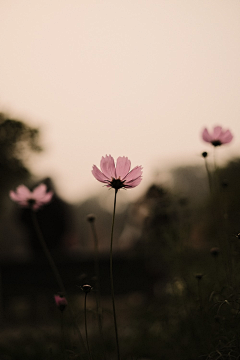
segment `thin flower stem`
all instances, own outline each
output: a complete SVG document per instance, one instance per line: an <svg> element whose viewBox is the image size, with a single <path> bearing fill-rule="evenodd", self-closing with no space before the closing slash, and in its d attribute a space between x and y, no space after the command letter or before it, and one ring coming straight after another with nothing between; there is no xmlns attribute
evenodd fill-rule
<svg viewBox="0 0 240 360"><path fill-rule="evenodd" d="M209 185L210 193L212 192L212 181L210 171L208 165L207 158L205 157L204 159L205 163L205 167L207 172Z"/></svg>
<svg viewBox="0 0 240 360"><path fill-rule="evenodd" d="M64 296L65 294L66 296L66 291L60 275L53 259L46 244L41 230L39 226L35 212L33 210L31 211L33 224L35 228L37 235L43 250L49 263L59 287ZM82 336L79 328L76 322L74 313L73 313L72 309L69 304L69 307L70 313L74 323L81 343L86 352L86 350Z"/></svg>
<svg viewBox="0 0 240 360"><path fill-rule="evenodd" d="M91 222L90 224L93 236L94 241L94 245L95 263L95 274L97 278L96 284L96 288L97 292L96 291L97 297L96 295L97 309L98 317L100 329L102 329L101 309L100 292L100 278L99 261L99 257L98 240L96 231L95 227L94 222Z"/></svg>
<svg viewBox="0 0 240 360"><path fill-rule="evenodd" d="M101 299L100 286L100 278L99 259L99 258L98 238L94 221L91 221L90 224L93 236L94 242L95 263L95 273L97 278L96 285L96 298L97 314L99 330L101 338L101 343L103 348L104 358L105 360L106 358L106 353L105 349L103 332L102 317Z"/></svg>
<svg viewBox="0 0 240 360"><path fill-rule="evenodd" d="M61 343L63 358L65 360L66 358L66 346L65 342L64 329L64 318L63 311L61 311Z"/></svg>
<svg viewBox="0 0 240 360"><path fill-rule="evenodd" d="M198 283L198 292L199 304L199 308L201 312L203 309L202 299L201 284L200 285L201 279L197 279Z"/></svg>
<svg viewBox="0 0 240 360"><path fill-rule="evenodd" d="M92 358L90 350L88 338L87 323L87 308L86 304L87 300L87 292L85 292L84 306L84 310L85 324L85 331L86 339L87 347L89 358L89 360L92 360Z"/></svg>
<svg viewBox="0 0 240 360"><path fill-rule="evenodd" d="M232 269L231 245L229 241L226 226L226 222L224 218L224 213L223 202L221 198L220 178L219 169L217 162L217 150L215 146L214 148L214 164L215 186L215 193L217 197L217 205L216 210L218 213L218 215L222 221L221 224L222 229L221 230L221 234L219 234L219 239L220 248L224 250L222 252L223 256L223 260L225 269L226 277L229 287L232 287L233 276Z"/></svg>
<svg viewBox="0 0 240 360"><path fill-rule="evenodd" d="M44 239L40 228L37 220L36 215L34 211L31 211L33 223L38 237L43 250L51 268L54 274L56 280L60 289L64 296L66 293L65 288L64 286L60 275L54 261L46 244Z"/></svg>
<svg viewBox="0 0 240 360"><path fill-rule="evenodd" d="M114 293L113 274L113 234L115 218L116 203L117 189L115 189L114 204L113 214L112 223L111 237L110 254L110 272L111 288L112 304L113 308L114 324L115 328L115 332L117 348L118 360L120 360L120 352L118 336L118 331L116 315L115 304Z"/></svg>
<svg viewBox="0 0 240 360"><path fill-rule="evenodd" d="M204 158L205 162L205 165L208 177L209 186L210 190L210 194L212 197L217 195L217 200L215 200L214 205L213 212L215 220L216 225L217 224L218 218L218 213L220 209L222 206L221 201L219 202L220 190L219 186L218 171L217 163L216 158L216 150L214 147L213 157L214 155L214 172L211 177L211 174L208 165L207 161L207 157ZM229 265L223 260L226 273L226 277L228 282L229 282ZM223 244L221 239L222 235L222 233L217 235L219 236L218 237L219 247L223 249ZM215 202L218 201L219 203L219 206L216 207Z"/></svg>
<svg viewBox="0 0 240 360"><path fill-rule="evenodd" d="M221 223L220 222L221 227L220 232L221 239L222 257L225 268L226 278L229 288L233 287L235 282L234 273L234 266L233 251L231 239L229 239L229 226L228 219L226 215L226 194L223 195L221 191L223 187L220 187L220 174L216 156L216 150L214 147L214 163L215 167L216 189L218 203L217 204L217 208Z"/></svg>
<svg viewBox="0 0 240 360"><path fill-rule="evenodd" d="M215 262L215 284L217 287L217 283L219 278L219 260L216 256L214 260Z"/></svg>
<svg viewBox="0 0 240 360"><path fill-rule="evenodd" d="M213 155L214 171L214 181L215 193L219 195L220 194L220 190L219 175L219 169L217 163L217 152L216 147L214 147L213 151Z"/></svg>
<svg viewBox="0 0 240 360"><path fill-rule="evenodd" d="M216 155L216 148L215 146L213 150L213 153L214 167L216 173L218 169Z"/></svg>

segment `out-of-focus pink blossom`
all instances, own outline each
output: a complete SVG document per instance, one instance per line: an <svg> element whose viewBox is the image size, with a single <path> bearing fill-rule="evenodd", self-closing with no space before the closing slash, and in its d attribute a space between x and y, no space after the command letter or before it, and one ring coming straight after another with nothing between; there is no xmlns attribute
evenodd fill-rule
<svg viewBox="0 0 240 360"><path fill-rule="evenodd" d="M47 186L44 184L40 184L40 185L36 187L33 191L30 191L26 186L22 185L18 186L15 192L11 190L9 194L11 199L19 204L20 206L25 207L29 207L33 209L33 210L37 210L38 209L45 204L49 203L52 199L53 193L52 191L47 192Z"/></svg>
<svg viewBox="0 0 240 360"><path fill-rule="evenodd" d="M65 297L61 295L54 295L55 302L58 308L62 311L64 311L64 310L68 304L68 303Z"/></svg>
<svg viewBox="0 0 240 360"><path fill-rule="evenodd" d="M112 187L117 191L122 188L128 189L133 188L139 185L142 179L142 166L135 166L130 172L131 164L130 160L126 157L118 157L117 159L116 166L112 156L107 154L104 158L103 156L100 163L101 172L96 165L93 165L92 172L93 176L99 181L103 183L108 187Z"/></svg>
<svg viewBox="0 0 240 360"><path fill-rule="evenodd" d="M219 146L223 144L226 144L231 142L233 138L233 136L230 130L223 130L221 126L215 126L212 133L208 133L210 132L205 127L202 133L202 139L206 142L211 143L214 147Z"/></svg>

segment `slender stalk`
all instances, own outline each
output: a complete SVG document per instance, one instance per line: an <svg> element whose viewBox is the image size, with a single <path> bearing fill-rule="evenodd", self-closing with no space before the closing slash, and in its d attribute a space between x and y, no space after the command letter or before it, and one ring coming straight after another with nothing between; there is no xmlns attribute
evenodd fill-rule
<svg viewBox="0 0 240 360"><path fill-rule="evenodd" d="M215 267L215 284L217 287L217 283L219 278L219 267L218 256L216 256L214 257Z"/></svg>
<svg viewBox="0 0 240 360"><path fill-rule="evenodd" d="M97 279L96 282L96 291L97 289L96 295L97 311L99 324L99 328L102 329L101 309L100 290L100 278L99 261L99 257L98 240L96 230L94 223L95 222L91 222L90 224L93 236L94 242L95 265L95 274Z"/></svg>
<svg viewBox="0 0 240 360"><path fill-rule="evenodd" d="M207 171L209 185L210 193L212 192L212 181L210 172L207 160L207 157L204 158L204 159L206 171Z"/></svg>
<svg viewBox="0 0 240 360"><path fill-rule="evenodd" d="M220 247L222 250L222 256L224 264L226 275L226 277L229 287L232 287L233 276L232 267L231 244L231 243L228 238L228 233L226 225L226 220L224 217L224 202L223 202L220 185L220 179L219 168L217 162L217 150L215 146L214 149L214 166L215 186L215 190L217 205L215 208L220 219L221 223L220 222L221 227L219 235L220 242Z"/></svg>
<svg viewBox="0 0 240 360"><path fill-rule="evenodd" d="M95 274L97 278L96 283L96 299L97 315L99 330L101 339L101 343L103 348L104 359L106 359L106 353L105 349L103 332L102 317L101 299L100 286L100 279L99 258L98 238L95 225L95 218L91 218L91 221L89 220L93 236L94 242L95 265Z"/></svg>
<svg viewBox="0 0 240 360"><path fill-rule="evenodd" d="M214 221L217 227L218 231L218 239L219 247L223 250L224 246L222 239L222 231L219 231L219 227L217 226L218 222L218 218L221 214L220 215L220 210L222 206L222 204L219 198L220 196L220 192L218 174L218 170L216 158L216 148L214 147L213 155L214 159L214 170L212 174L210 172L207 160L207 153L202 153L202 154L204 158L206 171L207 171L209 186L211 198L212 199L211 204L213 213ZM226 274L226 278L229 284L229 264L222 258ZM216 203L217 201L218 205L216 207Z"/></svg>
<svg viewBox="0 0 240 360"><path fill-rule="evenodd" d="M205 165L208 177L210 192L212 199L211 203L214 219L215 224L217 229L217 236L220 249L222 249L222 259L225 270L226 279L230 287L232 282L231 276L232 278L232 269L231 246L227 238L226 225L224 231L219 226L219 220L221 220L221 226L223 225L222 218L224 219L223 203L220 197L221 195L219 177L219 169L217 163L217 157L216 146L214 146L213 153L213 170L212 174L210 173L207 161L207 156L208 156L206 152L202 153L205 161ZM199 284L199 292L200 290L200 282ZM224 233L225 235L225 242L224 239ZM226 221L223 222L226 223ZM217 269L216 272L217 275Z"/></svg>
<svg viewBox="0 0 240 360"><path fill-rule="evenodd" d="M219 174L219 168L217 164L217 151L216 147L214 147L213 151L213 155L214 171L214 181L215 193L218 195L220 195L220 191Z"/></svg>
<svg viewBox="0 0 240 360"><path fill-rule="evenodd" d="M54 261L48 248L46 244L41 230L39 226L35 212L33 210L31 211L33 224L35 228L37 235L43 250L51 268L56 280L59 287L63 295L66 295L66 291L60 275ZM74 323L81 343L83 348L86 350L82 336L79 328L76 322L74 314L69 304L68 308L69 306L70 313Z"/></svg>
<svg viewBox="0 0 240 360"><path fill-rule="evenodd" d="M60 275L54 261L46 244L44 239L40 228L37 220L36 215L34 211L31 211L33 223L38 237L43 250L47 259L52 270L56 280L60 289L64 296L66 293L65 288L64 286Z"/></svg>
<svg viewBox="0 0 240 360"><path fill-rule="evenodd" d="M214 167L215 172L219 171L218 170L217 161L216 148L214 145L213 153Z"/></svg>
<svg viewBox="0 0 240 360"><path fill-rule="evenodd" d="M114 293L113 274L113 234L115 218L116 204L117 189L115 189L114 204L113 212L112 225L111 236L110 255L110 274L111 288L111 292L113 311L114 320L115 334L116 338L117 350L118 360L120 360L120 352L118 336L118 331L116 314L115 305Z"/></svg>
<svg viewBox="0 0 240 360"><path fill-rule="evenodd" d="M61 343L63 358L65 360L66 358L66 346L65 342L64 329L64 318L63 311L61 311Z"/></svg>
<svg viewBox="0 0 240 360"><path fill-rule="evenodd" d="M87 347L89 358L89 360L92 360L92 358L90 350L88 337L87 324L87 309L86 305L87 299L87 292L85 292L84 306L84 310L85 324L85 331L86 339Z"/></svg>
<svg viewBox="0 0 240 360"><path fill-rule="evenodd" d="M201 283L201 278L199 278L197 279L198 283L198 292L199 304L199 308L202 312L203 307L202 300L201 284L200 281Z"/></svg>

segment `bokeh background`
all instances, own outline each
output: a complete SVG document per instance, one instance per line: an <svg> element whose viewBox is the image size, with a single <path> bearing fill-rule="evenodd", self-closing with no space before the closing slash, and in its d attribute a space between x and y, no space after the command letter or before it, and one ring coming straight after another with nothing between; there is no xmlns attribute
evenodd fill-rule
<svg viewBox="0 0 240 360"><path fill-rule="evenodd" d="M77 0L65 1L11 1L1 1L0 46L2 54L0 72L0 108L12 116L26 120L28 124L40 128L45 152L29 161L32 171L41 177L50 176L54 181L60 193L66 200L75 201L84 199L90 194L99 192L99 186L91 175L92 164L98 164L102 155L128 156L134 165L144 165L144 178L141 188L132 191L128 196L137 196L153 177L160 175L173 165L185 162L201 163L199 155L206 147L199 138L203 126L211 127L218 124L231 129L235 135L234 143L223 155L228 158L238 153L239 141L237 135L240 129L239 115L240 45L240 1L213 0L209 1L174 0L92 1Z"/></svg>
<svg viewBox="0 0 240 360"><path fill-rule="evenodd" d="M240 166L239 154L240 114L240 2L216 0L166 0L98 1L88 0L0 1L0 47L1 51L0 82L0 354L0 360L85 359L86 353L77 335L75 320L84 335L84 318L82 285L88 283L94 287L88 298L89 337L94 359L116 359L109 278L109 246L114 192L103 187L91 174L92 164L99 166L101 157L110 153L113 157L128 156L134 166L143 165L143 180L137 188L118 193L114 240L114 277L121 349L123 360L208 359L239 359L240 264L240 192L239 188ZM59 289L41 248L29 209L22 209L10 200L8 191L23 183L32 188L43 182L54 192L53 200L36 213L37 221L67 289L67 297L75 314L74 321L68 306L62 317L53 299ZM232 143L214 149L200 138L204 127L212 129L216 124L231 130L234 136ZM95 228L99 241L100 280L96 276L93 230L87 216L95 213ZM99 335L96 296L101 293L104 339ZM205 161L209 166L212 189L210 193ZM205 160L201 155L204 150L209 154Z"/></svg>

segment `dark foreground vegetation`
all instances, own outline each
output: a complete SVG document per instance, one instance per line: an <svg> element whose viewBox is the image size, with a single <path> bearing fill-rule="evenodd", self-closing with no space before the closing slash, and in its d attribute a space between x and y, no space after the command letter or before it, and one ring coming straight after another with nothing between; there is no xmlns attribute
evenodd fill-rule
<svg viewBox="0 0 240 360"><path fill-rule="evenodd" d="M204 162L202 168L191 167L174 169L173 176L175 186L171 189L165 189L159 184L152 185L143 196L116 215L115 248L113 262L116 307L121 358L125 360L146 359L156 360L175 359L184 360L201 359L205 360L240 359L240 209L240 159L235 159L222 168L212 167L210 180L204 170ZM74 207L64 203L55 195L52 201L37 213L39 224L66 288L68 305L62 312L56 305L53 297L59 290L50 267L37 243L37 235L31 227L28 209L15 209L8 196L8 191L22 181L35 183L24 165L24 152L29 145L32 150L40 151L40 147L33 145L37 138L37 131L3 117L0 126L0 140L5 146L1 161L1 179L5 179L1 192L1 277L0 318L0 360L89 359L85 334L86 317L87 322L89 345L92 359L117 359L109 281L109 247L111 224L111 214L98 203L97 199L90 199L83 204ZM90 223L86 220L89 213L95 213L94 222L99 244L99 276L97 277L94 243ZM81 290L85 284L91 285L92 289L87 296L86 314L84 310L85 293ZM24 145L19 152L19 142ZM6 131L6 126L10 126L11 131ZM6 134L10 134L11 138L6 139ZM48 179L45 184L52 186ZM102 330L99 321L100 317L102 322Z"/></svg>

